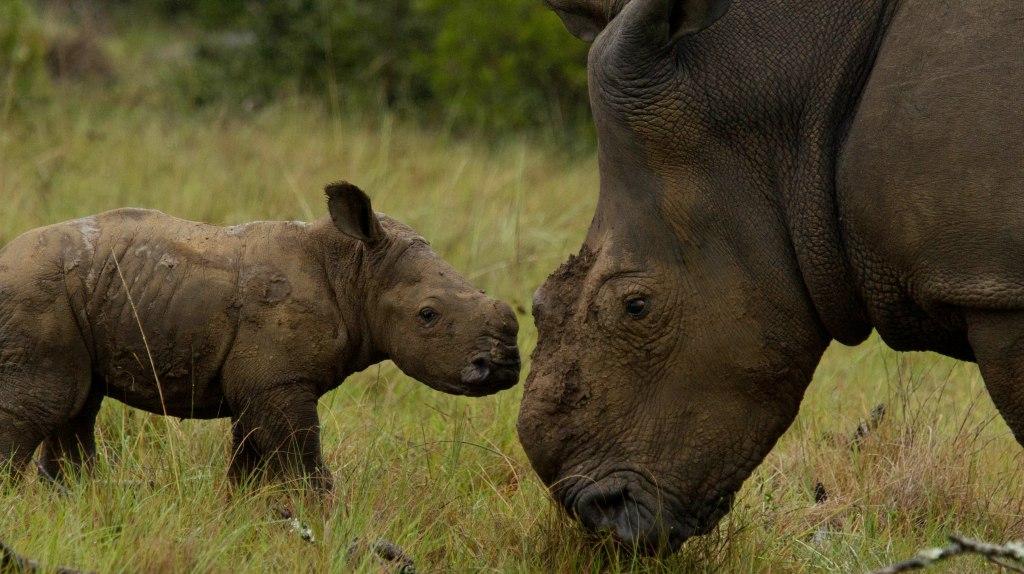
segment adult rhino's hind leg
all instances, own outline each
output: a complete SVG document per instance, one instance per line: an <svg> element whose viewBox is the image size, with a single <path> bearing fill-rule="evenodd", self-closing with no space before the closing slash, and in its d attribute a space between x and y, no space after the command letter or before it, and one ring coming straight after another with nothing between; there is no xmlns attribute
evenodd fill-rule
<svg viewBox="0 0 1024 574"><path fill-rule="evenodd" d="M990 396L1019 443L1024 447L1024 312L972 312L968 317L969 339Z"/></svg>
<svg viewBox="0 0 1024 574"><path fill-rule="evenodd" d="M65 423L53 431L45 440L40 460L41 470L48 479L63 480L64 470L76 470L84 466L89 467L94 460L96 452L94 429L96 419L104 396L101 390L94 388L79 411Z"/></svg>

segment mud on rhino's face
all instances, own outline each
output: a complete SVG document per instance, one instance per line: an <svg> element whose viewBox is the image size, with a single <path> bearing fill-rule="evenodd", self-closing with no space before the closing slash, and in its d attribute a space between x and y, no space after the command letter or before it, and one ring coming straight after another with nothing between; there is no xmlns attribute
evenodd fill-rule
<svg viewBox="0 0 1024 574"><path fill-rule="evenodd" d="M535 296L534 313L540 334L521 408L518 431L529 460L559 503L591 530L610 530L616 538L645 550L674 550L688 537L708 532L729 509L736 492L792 421L827 339L807 298L785 229L772 205L763 204L746 139L749 126L743 115L721 117L722 100L739 96L733 84L714 85L693 79L697 68L717 73L716 64L696 53L703 38L689 36L713 24L725 13L729 0L548 0L577 35L593 41L589 62L590 96L598 133L601 186L597 212L582 253L553 274ZM722 129L706 127L709 118Z"/></svg>
<svg viewBox="0 0 1024 574"><path fill-rule="evenodd" d="M764 305L772 297L759 292L741 268L722 253L692 254L690 261L656 255L658 240L643 242L651 250L632 250L614 239L593 242L601 247L588 247L553 274L535 296L534 313L540 337L526 385L518 423L519 436L533 466L559 503L589 529L610 531L618 539L645 551L674 550L688 537L708 532L729 509L736 491L793 420L813 368L774 343L785 332L790 322Z"/></svg>

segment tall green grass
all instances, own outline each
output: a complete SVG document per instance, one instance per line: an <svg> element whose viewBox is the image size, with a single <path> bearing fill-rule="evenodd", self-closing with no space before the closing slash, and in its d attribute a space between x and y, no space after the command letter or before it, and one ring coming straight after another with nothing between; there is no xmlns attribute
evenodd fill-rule
<svg viewBox="0 0 1024 574"><path fill-rule="evenodd" d="M568 572L772 572L863 571L900 559L955 532L996 540L1024 537L1024 452L998 418L975 367L926 354L896 355L874 339L858 348L829 350L795 424L743 489L735 509L716 532L667 559L637 558L585 537L552 506L518 445L513 427L522 389L483 399L454 398L429 390L385 364L355 376L321 402L325 458L336 477L337 495L324 507L294 501L298 515L315 529L316 544L304 542L274 513L283 496L272 489L231 490L225 478L229 446L227 421L176 421L138 412L107 400L98 423L99 464L90 478L72 482L66 494L34 478L0 487L0 539L40 562L108 572L377 571L372 559L350 566L345 553L353 539L390 538L415 558L421 571ZM524 352L532 351L536 337L528 312L532 291L581 241L596 203L596 159L568 156L524 138L489 145L398 123L386 116L345 117L302 100L279 102L251 115L210 109L198 114L150 100L140 80L129 90L58 84L52 100L0 123L0 244L33 227L125 205L154 207L182 217L227 224L259 219L311 219L323 215L322 184L346 178L368 190L379 209L415 227L454 265L488 292L510 301L520 314ZM888 406L888 417L853 450L848 443L859 422L880 402ZM947 571L984 571L985 564L964 559ZM821 483L829 497L816 504L815 485Z"/></svg>

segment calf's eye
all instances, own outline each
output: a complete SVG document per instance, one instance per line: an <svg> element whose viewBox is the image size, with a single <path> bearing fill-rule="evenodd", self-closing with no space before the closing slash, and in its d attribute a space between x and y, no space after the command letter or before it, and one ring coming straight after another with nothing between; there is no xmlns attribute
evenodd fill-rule
<svg viewBox="0 0 1024 574"><path fill-rule="evenodd" d="M635 296L626 300L625 305L625 312L631 317L635 319L642 319L649 313L649 303L646 297L640 296Z"/></svg>
<svg viewBox="0 0 1024 574"><path fill-rule="evenodd" d="M423 307L419 312L419 317L423 323L429 325L436 321L440 314L434 309L430 307Z"/></svg>

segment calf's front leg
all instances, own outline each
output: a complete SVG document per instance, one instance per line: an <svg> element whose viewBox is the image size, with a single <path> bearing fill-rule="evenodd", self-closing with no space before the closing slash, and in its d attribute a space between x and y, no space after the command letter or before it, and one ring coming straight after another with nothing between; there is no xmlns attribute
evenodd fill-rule
<svg viewBox="0 0 1024 574"><path fill-rule="evenodd" d="M243 480L257 469L264 469L275 479L301 486L307 486L325 494L333 489L332 477L322 461L317 406L318 396L310 387L288 383L266 388L249 393L240 392L234 397L228 397L234 416L233 422L234 452L228 475L235 481Z"/></svg>

